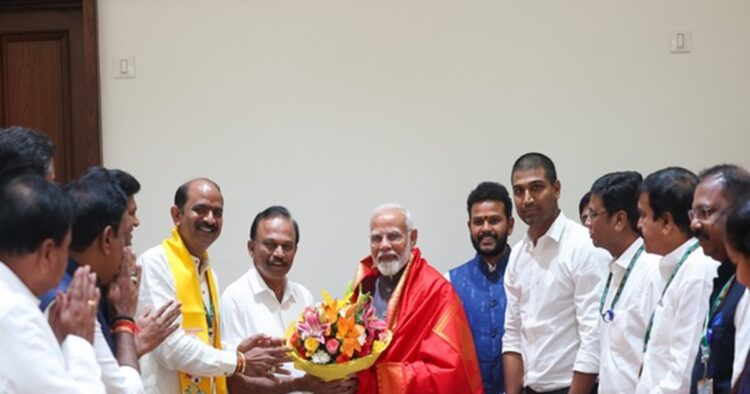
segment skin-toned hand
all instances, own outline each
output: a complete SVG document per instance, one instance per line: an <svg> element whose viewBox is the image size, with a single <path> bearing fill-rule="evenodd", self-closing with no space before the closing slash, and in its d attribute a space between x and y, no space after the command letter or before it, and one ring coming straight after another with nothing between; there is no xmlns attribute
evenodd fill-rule
<svg viewBox="0 0 750 394"><path fill-rule="evenodd" d="M356 390L358 381L355 376L351 376L344 379L327 382L311 375L304 375L303 377L299 378L297 382L300 390L312 392L318 394L331 394L354 393Z"/></svg>
<svg viewBox="0 0 750 394"><path fill-rule="evenodd" d="M123 256L118 275L115 278L107 287L107 300L112 316L126 316L132 318L135 314L138 298L141 273L141 267L136 264L136 258L130 247L126 247Z"/></svg>
<svg viewBox="0 0 750 394"><path fill-rule="evenodd" d="M58 292L55 301L50 310L49 319L50 325L61 344L68 335L76 335L93 344L94 330L100 293L96 285L96 274L91 272L90 267L84 266L76 270L66 293Z"/></svg>
<svg viewBox="0 0 750 394"><path fill-rule="evenodd" d="M145 307L141 315L136 320L139 330L136 335L135 339L137 354L139 358L145 354L150 352L160 345L164 340L176 330L180 326L175 322L181 313L181 304L175 300L171 300L163 305L155 312L150 305Z"/></svg>
<svg viewBox="0 0 750 394"><path fill-rule="evenodd" d="M238 347L238 351L242 352L245 356L246 364L244 375L254 377L267 377L277 382L278 380L275 374L290 375L289 371L282 368L283 363L292 361L288 354L292 349L282 345L285 340L278 338L272 338L266 335L261 334L249 338L242 342Z"/></svg>

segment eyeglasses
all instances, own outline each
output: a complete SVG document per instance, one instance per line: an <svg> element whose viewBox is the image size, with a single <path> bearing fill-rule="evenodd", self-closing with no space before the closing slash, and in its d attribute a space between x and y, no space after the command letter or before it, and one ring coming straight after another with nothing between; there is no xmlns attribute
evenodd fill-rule
<svg viewBox="0 0 750 394"><path fill-rule="evenodd" d="M696 220L700 221L704 221L708 220L718 213L720 214L723 210L705 205L693 208L688 211L688 216L691 221Z"/></svg>
<svg viewBox="0 0 750 394"><path fill-rule="evenodd" d="M405 240L404 236L401 232L397 231L391 231L384 234L382 233L375 233L371 234L370 239L371 244L376 245L381 244L384 238L391 244L399 244Z"/></svg>
<svg viewBox="0 0 750 394"><path fill-rule="evenodd" d="M609 213L605 210L600 211L596 211L590 208L589 208L587 212L588 212L588 218L589 220L593 220L597 218L600 215L607 214Z"/></svg>

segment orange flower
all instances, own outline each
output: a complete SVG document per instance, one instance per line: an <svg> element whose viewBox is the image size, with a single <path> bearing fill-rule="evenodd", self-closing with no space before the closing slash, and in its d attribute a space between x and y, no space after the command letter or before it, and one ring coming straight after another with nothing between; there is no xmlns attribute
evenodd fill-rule
<svg viewBox="0 0 750 394"><path fill-rule="evenodd" d="M338 331L336 337L342 341L341 352L351 359L353 352L361 350L359 339L364 333L364 327L355 323L354 307L348 308L344 317L339 317L337 324Z"/></svg>

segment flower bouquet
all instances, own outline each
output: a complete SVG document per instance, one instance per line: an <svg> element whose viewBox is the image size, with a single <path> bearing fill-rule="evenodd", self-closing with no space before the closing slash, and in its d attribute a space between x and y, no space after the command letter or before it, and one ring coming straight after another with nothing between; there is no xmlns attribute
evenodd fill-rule
<svg viewBox="0 0 750 394"><path fill-rule="evenodd" d="M325 381L330 381L344 378L349 375L371 367L379 356L390 344L391 334L385 322L377 316L369 294L360 292L356 303L351 302L352 291L350 287L342 300L333 299L326 291L322 291L323 301L306 308L299 320L291 325L287 331L287 345L292 349L291 354L295 367Z"/></svg>

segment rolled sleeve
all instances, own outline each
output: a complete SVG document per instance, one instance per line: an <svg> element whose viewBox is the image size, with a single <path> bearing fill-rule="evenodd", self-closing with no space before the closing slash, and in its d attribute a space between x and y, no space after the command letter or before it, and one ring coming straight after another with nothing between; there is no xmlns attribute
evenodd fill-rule
<svg viewBox="0 0 750 394"><path fill-rule="evenodd" d="M580 262L581 266L577 271L579 274L576 278L574 295L576 315L580 344L573 367L574 371L591 374L599 373L600 343L600 338L598 304L602 289L602 279L605 274L610 256L598 249L592 249L585 258Z"/></svg>

